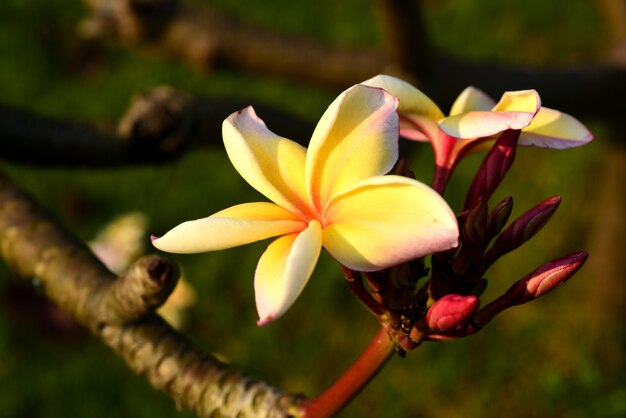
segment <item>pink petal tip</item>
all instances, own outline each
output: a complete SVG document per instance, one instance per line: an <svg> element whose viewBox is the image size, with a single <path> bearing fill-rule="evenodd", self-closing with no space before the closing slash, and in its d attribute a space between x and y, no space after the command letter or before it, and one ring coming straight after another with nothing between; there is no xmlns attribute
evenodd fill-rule
<svg viewBox="0 0 626 418"><path fill-rule="evenodd" d="M269 323L270 322L274 321L275 318L271 315L270 315L258 320L257 322L257 326L261 327Z"/></svg>

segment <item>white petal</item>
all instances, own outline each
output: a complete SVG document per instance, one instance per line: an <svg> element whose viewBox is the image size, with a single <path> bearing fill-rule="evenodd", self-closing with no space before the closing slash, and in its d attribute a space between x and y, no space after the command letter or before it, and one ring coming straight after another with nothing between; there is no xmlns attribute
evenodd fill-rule
<svg viewBox="0 0 626 418"><path fill-rule="evenodd" d="M279 206L268 202L256 202L237 205L219 212L209 217L185 222L175 227L160 238L154 238L152 244L160 250L175 253L194 253L220 250L233 247L284 234L300 231L306 227L304 223L292 214Z"/></svg>

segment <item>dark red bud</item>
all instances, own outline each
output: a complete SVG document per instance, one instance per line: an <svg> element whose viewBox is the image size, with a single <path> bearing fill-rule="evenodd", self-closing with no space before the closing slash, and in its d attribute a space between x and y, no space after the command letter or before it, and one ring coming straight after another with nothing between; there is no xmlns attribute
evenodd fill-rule
<svg viewBox="0 0 626 418"><path fill-rule="evenodd" d="M519 217L500 234L485 256L485 268L487 268L501 256L517 248L534 236L538 232L539 232L556 211L560 203L560 197L556 196L547 199L534 206Z"/></svg>
<svg viewBox="0 0 626 418"><path fill-rule="evenodd" d="M504 227L508 221L513 207L513 199L510 195L496 205L489 214L488 220L487 235L490 239L496 236Z"/></svg>
<svg viewBox="0 0 626 418"><path fill-rule="evenodd" d="M502 133L493 146L481 164L469 189L466 198L464 208L467 209L472 206L477 199L481 196L486 200L488 200L501 182L513 163L515 157L517 144L520 132L519 130L507 130Z"/></svg>
<svg viewBox="0 0 626 418"><path fill-rule="evenodd" d="M575 274L582 266L588 258L588 254L583 251L579 251L549 262L538 268L514 284L506 293L490 303L480 310L476 315L475 321L478 325L483 326L487 323L497 314L510 307L523 304L538 298L549 292L562 284Z"/></svg>
<svg viewBox="0 0 626 418"><path fill-rule="evenodd" d="M512 290L513 294L517 295L516 304L522 304L535 299L547 293L557 287L561 285L576 273L588 258L588 254L584 251L580 251L552 261L545 264L528 275L517 283Z"/></svg>
<svg viewBox="0 0 626 418"><path fill-rule="evenodd" d="M463 231L463 244L477 245L481 243L484 239L487 226L487 205L485 201L482 197L479 197L471 209L469 210L465 219Z"/></svg>

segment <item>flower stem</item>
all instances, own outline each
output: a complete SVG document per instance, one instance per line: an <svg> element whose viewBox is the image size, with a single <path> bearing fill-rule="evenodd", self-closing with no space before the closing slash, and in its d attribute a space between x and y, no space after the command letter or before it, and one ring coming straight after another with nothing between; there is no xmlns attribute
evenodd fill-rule
<svg viewBox="0 0 626 418"><path fill-rule="evenodd" d="M385 313L385 309L375 300L365 287L360 273L349 269L342 265L343 274L350 289L370 312L377 317L379 317Z"/></svg>
<svg viewBox="0 0 626 418"><path fill-rule="evenodd" d="M435 169L434 180L433 178L432 188L436 191L442 196L443 196L445 190L449 179L452 173L452 169L447 168L437 165Z"/></svg>
<svg viewBox="0 0 626 418"><path fill-rule="evenodd" d="M302 418L324 418L333 416L358 394L363 387L371 380L394 353L395 343L389 336L385 327L381 326L381 328L361 355L339 379L321 394L317 397L302 404L300 414Z"/></svg>

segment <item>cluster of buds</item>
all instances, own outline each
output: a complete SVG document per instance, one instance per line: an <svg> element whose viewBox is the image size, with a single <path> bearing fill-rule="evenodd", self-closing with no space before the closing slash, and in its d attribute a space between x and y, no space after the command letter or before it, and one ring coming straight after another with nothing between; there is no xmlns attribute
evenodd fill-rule
<svg viewBox="0 0 626 418"><path fill-rule="evenodd" d="M487 202L513 163L519 131L505 131L497 140L482 163L468 191L463 210L457 215L460 231L458 248L433 254L429 270L423 257L379 272L360 273L344 269L345 276L353 291L387 328L401 350L408 351L429 340L452 340L476 333L496 315L508 308L534 300L565 282L583 265L587 258L587 252L576 252L546 263L516 282L501 296L481 308L480 298L487 286L486 271L502 256L518 248L541 230L559 206L560 198L556 196L540 202L509 223L514 199L509 196L500 201L490 210ZM404 171L405 176L413 176L409 171ZM403 163L398 170L406 170ZM425 284L420 282L428 276Z"/></svg>
<svg viewBox="0 0 626 418"><path fill-rule="evenodd" d="M425 341L453 340L476 333L498 314L508 308L534 300L565 282L584 264L588 255L582 250L551 261L537 268L513 284L503 295L482 306L480 298L488 284L485 274L499 258L521 246L539 232L552 216L560 204L560 198L555 196L538 203L509 223L514 200L510 195L489 208L488 202L513 164L522 129L509 129L501 130L492 144L468 190L463 208L457 216L459 227L459 246L433 254L427 269L424 257L375 273L360 273L344 269L345 276L352 290L386 328L402 353L415 348ZM435 179L443 179L436 188L442 194L450 174L457 163L458 159L449 164L436 164ZM414 177L403 162L396 167L396 174ZM437 155L437 142L431 139ZM453 137L440 135L451 141ZM592 139L589 135L583 143Z"/></svg>

